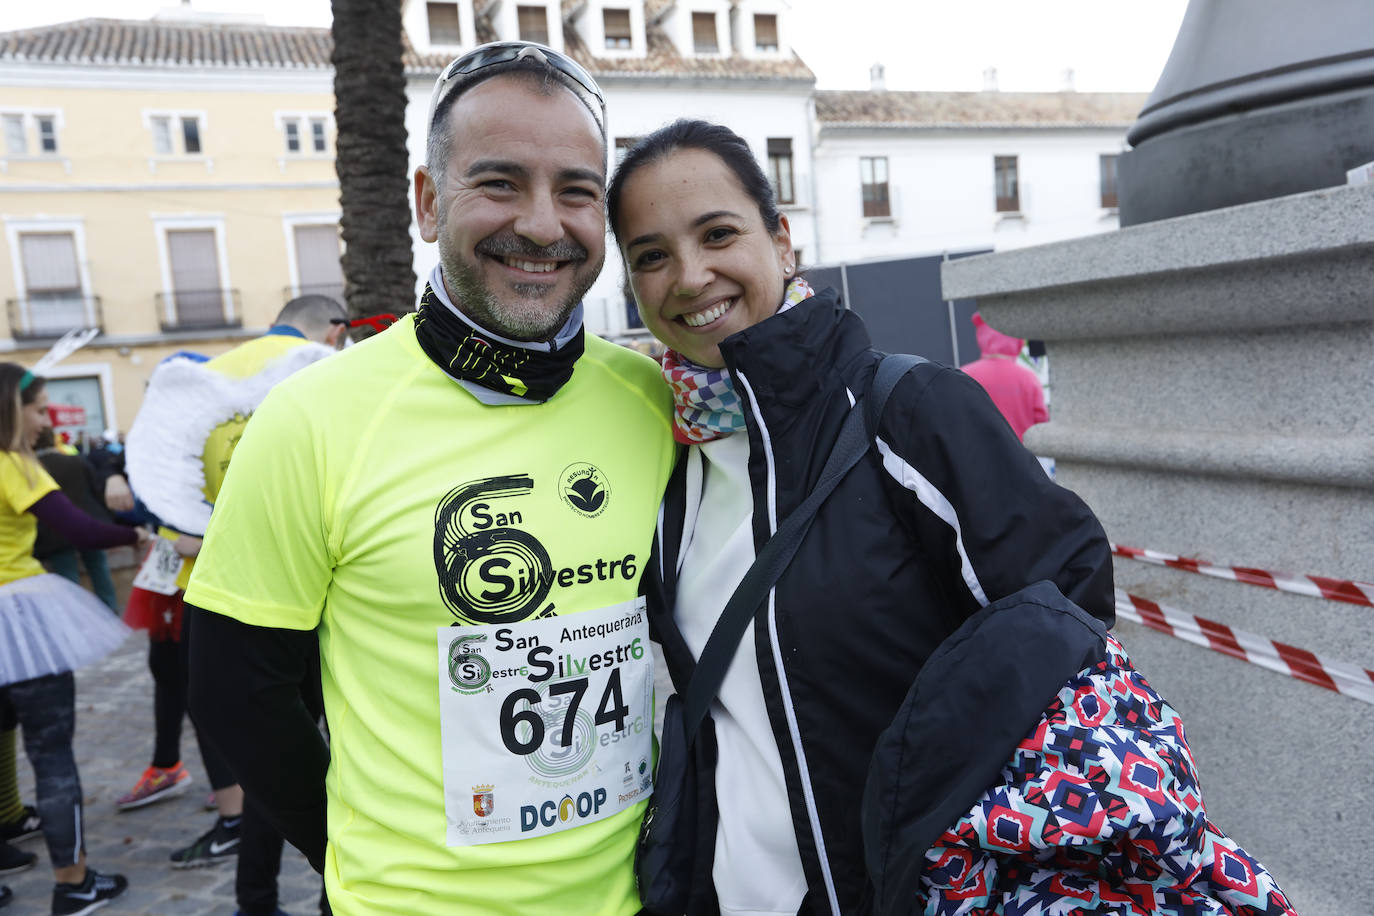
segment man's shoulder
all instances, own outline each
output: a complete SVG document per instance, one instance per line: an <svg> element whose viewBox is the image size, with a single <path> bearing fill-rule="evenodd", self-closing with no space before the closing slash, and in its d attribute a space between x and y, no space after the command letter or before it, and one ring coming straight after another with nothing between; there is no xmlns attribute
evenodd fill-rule
<svg viewBox="0 0 1374 916"><path fill-rule="evenodd" d="M652 390L668 389L662 378L659 363L642 353L606 340L588 332L585 338L585 358L589 364L612 373L628 384Z"/></svg>

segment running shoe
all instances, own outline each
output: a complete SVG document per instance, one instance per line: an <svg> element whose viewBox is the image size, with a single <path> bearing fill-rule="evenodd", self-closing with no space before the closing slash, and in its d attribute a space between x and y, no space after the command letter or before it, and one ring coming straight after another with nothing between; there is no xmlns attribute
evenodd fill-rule
<svg viewBox="0 0 1374 916"><path fill-rule="evenodd" d="M23 871L34 866L38 857L32 853L24 852L0 841L0 875L8 875Z"/></svg>
<svg viewBox="0 0 1374 916"><path fill-rule="evenodd" d="M121 895L128 888L128 880L122 875L105 875L88 866L85 880L81 884L57 883L53 889L52 916L82 916L102 907L111 900Z"/></svg>
<svg viewBox="0 0 1374 916"><path fill-rule="evenodd" d="M22 816L12 821L0 823L0 842L17 842L41 834L42 820L33 806L24 806Z"/></svg>
<svg viewBox="0 0 1374 916"><path fill-rule="evenodd" d="M218 816L213 827L190 845L173 853L170 858L174 868L182 869L202 867L232 860L238 855L242 817L230 819Z"/></svg>
<svg viewBox="0 0 1374 916"><path fill-rule="evenodd" d="M119 811L127 811L182 794L194 779L179 760L174 766L167 768L149 766L143 773L131 791L117 799L116 804Z"/></svg>

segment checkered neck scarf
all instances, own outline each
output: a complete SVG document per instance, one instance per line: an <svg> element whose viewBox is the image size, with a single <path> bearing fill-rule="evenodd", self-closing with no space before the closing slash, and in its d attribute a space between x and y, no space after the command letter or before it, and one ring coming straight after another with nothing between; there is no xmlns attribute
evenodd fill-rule
<svg viewBox="0 0 1374 916"><path fill-rule="evenodd" d="M674 437L678 442L689 445L710 441L745 428L742 403L734 389L733 379L728 369L700 367L671 349L664 353L662 371L674 396ZM778 314L815 294L803 278L797 277L789 282Z"/></svg>

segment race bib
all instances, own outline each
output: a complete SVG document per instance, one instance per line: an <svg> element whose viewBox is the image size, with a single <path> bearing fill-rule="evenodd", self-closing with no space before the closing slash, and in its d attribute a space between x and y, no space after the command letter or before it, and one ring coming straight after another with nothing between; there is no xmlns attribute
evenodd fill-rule
<svg viewBox="0 0 1374 916"><path fill-rule="evenodd" d="M174 595L178 590L177 581L184 559L177 553L170 540L160 537L154 537L148 553L133 581L132 586L151 592L164 595Z"/></svg>
<svg viewBox="0 0 1374 916"><path fill-rule="evenodd" d="M643 597L599 610L508 624L438 628L438 664L442 751L448 846L469 846L543 836L611 816L647 798L652 792L653 663Z"/></svg>

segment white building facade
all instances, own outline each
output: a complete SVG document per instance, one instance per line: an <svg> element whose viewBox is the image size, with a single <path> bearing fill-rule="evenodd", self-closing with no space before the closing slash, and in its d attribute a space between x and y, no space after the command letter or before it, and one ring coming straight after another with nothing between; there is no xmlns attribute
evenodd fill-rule
<svg viewBox="0 0 1374 916"><path fill-rule="evenodd" d="M957 250L1018 248L1117 229L1115 177L1116 158L1125 148L1125 134L1144 102L1145 95L1108 93L892 92L878 89L861 92L816 92L817 130L814 153L819 234L816 263L837 263Z"/></svg>

